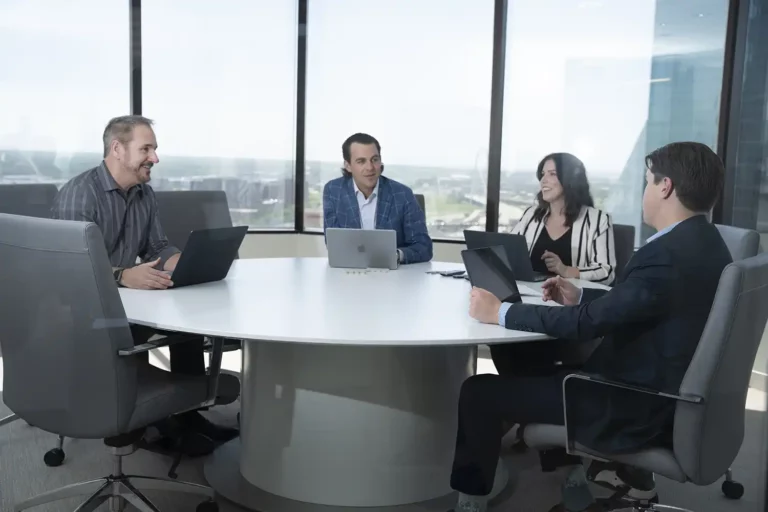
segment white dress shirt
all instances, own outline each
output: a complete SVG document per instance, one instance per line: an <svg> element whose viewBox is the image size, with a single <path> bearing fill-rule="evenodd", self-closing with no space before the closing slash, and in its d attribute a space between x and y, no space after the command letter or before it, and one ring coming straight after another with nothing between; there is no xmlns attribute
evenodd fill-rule
<svg viewBox="0 0 768 512"><path fill-rule="evenodd" d="M367 230L371 230L375 229L375 225L377 202L379 184L378 181L373 191L367 199L353 180L354 189L360 212L361 224L361 228Z"/></svg>
<svg viewBox="0 0 768 512"><path fill-rule="evenodd" d="M367 230L371 230L375 229L375 225L377 202L379 186L379 182L378 181L369 197L365 198L364 194L359 189L353 178L353 185L360 212L361 228ZM402 252L399 248L397 251L398 257L398 265L402 260Z"/></svg>

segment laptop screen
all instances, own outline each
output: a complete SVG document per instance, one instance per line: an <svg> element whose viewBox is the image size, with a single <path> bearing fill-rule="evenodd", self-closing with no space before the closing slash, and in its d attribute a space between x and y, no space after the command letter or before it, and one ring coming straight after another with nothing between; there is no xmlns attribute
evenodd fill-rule
<svg viewBox="0 0 768 512"><path fill-rule="evenodd" d="M462 251L462 256L470 282L474 286L485 289L492 293L501 301L516 303L522 301L513 273L505 261L506 254L502 246L494 246Z"/></svg>

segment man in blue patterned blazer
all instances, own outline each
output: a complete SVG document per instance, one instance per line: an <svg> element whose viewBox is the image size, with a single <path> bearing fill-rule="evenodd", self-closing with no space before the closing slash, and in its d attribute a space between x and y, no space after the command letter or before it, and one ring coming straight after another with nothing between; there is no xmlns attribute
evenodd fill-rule
<svg viewBox="0 0 768 512"><path fill-rule="evenodd" d="M398 262L404 264L426 262L432 259L433 245L427 231L425 215L410 188L398 182L382 176L384 166L381 161L379 142L370 135L358 133L349 137L341 146L344 160L343 176L326 183L323 193L324 228L383 229L396 230Z"/></svg>

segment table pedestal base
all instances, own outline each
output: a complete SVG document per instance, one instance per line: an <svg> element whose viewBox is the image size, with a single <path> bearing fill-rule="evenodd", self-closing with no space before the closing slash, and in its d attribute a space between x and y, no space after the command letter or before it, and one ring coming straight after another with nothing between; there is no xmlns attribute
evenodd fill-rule
<svg viewBox="0 0 768 512"><path fill-rule="evenodd" d="M241 446L239 438L217 449L205 465L205 476L209 485L215 489L218 495L248 510L263 512L444 512L456 505L457 493L451 493L440 498L414 504L386 507L347 507L320 505L297 501L277 496L255 487L244 479L239 470Z"/></svg>
<svg viewBox="0 0 768 512"><path fill-rule="evenodd" d="M214 489L234 501L272 497L270 503L285 503L292 507L298 502L336 507L395 507L438 500L451 494L449 484L457 424L457 406L462 382L475 372L476 347L373 347L256 342L246 341L243 348L241 411L241 438L237 449L228 447L218 453L206 468L206 477ZM263 512L280 512L281 508L270 509L260 504L257 509Z"/></svg>

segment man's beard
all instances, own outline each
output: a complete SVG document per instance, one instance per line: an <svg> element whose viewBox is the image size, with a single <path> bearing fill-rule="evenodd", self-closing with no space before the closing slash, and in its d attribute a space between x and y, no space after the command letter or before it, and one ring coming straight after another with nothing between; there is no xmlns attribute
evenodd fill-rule
<svg viewBox="0 0 768 512"><path fill-rule="evenodd" d="M134 172L137 178L140 183L145 183L151 181L151 170L154 164L145 162L138 166Z"/></svg>

